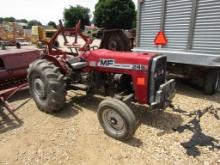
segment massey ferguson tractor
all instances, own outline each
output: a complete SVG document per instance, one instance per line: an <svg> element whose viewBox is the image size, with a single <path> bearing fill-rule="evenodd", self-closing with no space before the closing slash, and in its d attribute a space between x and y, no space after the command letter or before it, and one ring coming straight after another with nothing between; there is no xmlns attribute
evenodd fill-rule
<svg viewBox="0 0 220 165"><path fill-rule="evenodd" d="M164 56L152 53L144 53L120 52L103 49L96 49L96 47L89 47L93 40L80 33L80 22L73 28L64 28L60 20L59 28L47 45L42 58L37 60L30 64L28 71L28 81L30 88L30 92L39 109L47 113L51 113L62 109L65 103L65 99L67 90L84 90L88 95L97 94L103 94L108 97L99 104L97 113L99 121L106 134L118 140L128 140L134 135L137 125L136 116L129 106L133 102L149 105L153 109L163 109L168 106L175 94L175 84L174 80L166 81L166 57ZM54 43L59 35L63 36L65 42L64 46L70 50L65 52L63 49L54 47ZM65 34L72 34L75 38L74 43L69 43ZM86 43L82 47L77 43L79 35Z"/></svg>

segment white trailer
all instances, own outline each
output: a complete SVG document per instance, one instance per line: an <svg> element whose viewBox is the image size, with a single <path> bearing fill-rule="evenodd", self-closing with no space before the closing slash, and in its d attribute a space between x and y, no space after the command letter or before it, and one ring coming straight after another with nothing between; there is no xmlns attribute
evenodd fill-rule
<svg viewBox="0 0 220 165"><path fill-rule="evenodd" d="M220 55L220 0L138 0L137 39L137 46L132 51L157 52L167 56L169 72L176 75L179 75L192 80L203 86L204 92L208 94L214 94L219 81ZM167 43L163 45L156 45L154 42L156 37L159 32L163 32L167 39Z"/></svg>

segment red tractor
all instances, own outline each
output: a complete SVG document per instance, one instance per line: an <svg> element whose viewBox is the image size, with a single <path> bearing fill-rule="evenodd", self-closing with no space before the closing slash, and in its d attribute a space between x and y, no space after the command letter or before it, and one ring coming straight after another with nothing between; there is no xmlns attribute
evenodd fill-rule
<svg viewBox="0 0 220 165"><path fill-rule="evenodd" d="M151 108L160 109L164 109L171 101L175 93L175 84L174 80L166 81L166 57L164 56L151 53L144 53L120 52L101 49L95 49L95 47L89 47L93 40L80 33L80 21L74 28L68 29L64 28L61 22L58 30L47 45L43 58L35 61L31 64L28 70L28 80L31 94L38 108L42 111L49 113L61 110L65 103L65 99L67 90L84 90L88 95L95 94L104 93L104 96L111 96L100 103L98 107L98 119L106 134L118 140L128 140L134 135L136 128L136 118L134 113L129 107L130 102L136 102L142 104L148 104ZM66 52L53 46L56 39L61 33L64 38L65 44L71 51ZM75 42L71 44L68 43L66 34L72 34L75 38ZM81 47L81 46L77 44L78 36L79 36L85 41L85 45Z"/></svg>

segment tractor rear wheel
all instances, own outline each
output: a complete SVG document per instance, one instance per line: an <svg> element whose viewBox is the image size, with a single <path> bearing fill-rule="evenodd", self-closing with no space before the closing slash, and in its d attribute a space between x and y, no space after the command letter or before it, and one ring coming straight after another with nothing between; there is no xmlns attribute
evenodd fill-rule
<svg viewBox="0 0 220 165"><path fill-rule="evenodd" d="M100 46L100 48L109 49L107 50L122 51L131 51L130 42L129 38L126 35L122 30L118 29L115 30L105 31Z"/></svg>
<svg viewBox="0 0 220 165"><path fill-rule="evenodd" d="M66 84L63 78L64 77L62 73L60 72L58 67L56 67L53 63L48 61L44 59L34 61L32 64L30 64L28 71L28 81L30 89L30 92L38 108L42 111L43 111L47 113L51 113L59 110L64 106L65 102L66 88Z"/></svg>
<svg viewBox="0 0 220 165"><path fill-rule="evenodd" d="M106 134L118 140L122 140L122 141L131 139L135 132L136 128L136 118L132 110L123 102L119 100L115 99L106 99L99 104L98 113L98 119Z"/></svg>

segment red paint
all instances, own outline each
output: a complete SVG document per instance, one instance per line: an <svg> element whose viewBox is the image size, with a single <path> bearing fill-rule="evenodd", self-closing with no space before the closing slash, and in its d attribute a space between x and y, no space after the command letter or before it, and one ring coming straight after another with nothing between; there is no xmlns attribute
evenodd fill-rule
<svg viewBox="0 0 220 165"><path fill-rule="evenodd" d="M153 53L144 53L124 52L120 52L112 51L104 49L100 49L92 51L91 51L84 54L82 56L88 63L90 62L94 62L97 64L99 63L100 59L114 59L116 64L134 64L145 65L149 67L152 60L152 58L156 55ZM131 76L132 77L135 94L135 97L136 101L142 104L147 104L149 100L148 95L149 81L149 72L148 70L144 70L124 69L109 68L98 66L90 66L86 68L83 70L87 72L90 71L96 71L108 73L116 73L127 74ZM141 80L141 84L137 82ZM143 79L145 83L143 85Z"/></svg>
<svg viewBox="0 0 220 165"><path fill-rule="evenodd" d="M61 68L62 72L66 75L71 74L72 71L69 68L67 63L68 61L68 57L75 56L79 56L88 63L93 65L88 66L83 69L83 72L91 72L95 71L107 73L113 73L126 74L132 77L133 86L135 94L135 100L142 104L149 104L149 98L148 94L149 90L149 72L151 64L152 58L156 55L153 53L143 53L125 52L109 51L111 50L101 49L90 51L90 45L92 41L89 37L85 36L81 33L79 28L80 26L80 21L74 28L70 29L65 29L60 21L60 26L57 31L52 38L48 44L47 42L48 48L44 57L45 58L54 63L57 67ZM53 44L56 39L61 33L64 38L67 47L67 45L73 48L77 43L77 42L72 43L72 44L68 42L66 38L66 34L70 34L75 36L76 40L78 35L86 42L82 47L76 47L82 53L76 54L65 52L60 49L54 50L53 48ZM139 66L143 66L144 69L139 70L137 69L127 69L97 66L101 59L112 60L117 64L134 64Z"/></svg>
<svg viewBox="0 0 220 165"><path fill-rule="evenodd" d="M2 64L3 62L4 67L0 69L0 83L3 82L4 82L10 79L17 79L26 78L27 74L27 69L29 66L29 64L35 60L40 57L40 52L37 50L19 50L14 51L6 50L4 51L0 51L0 60Z"/></svg>

